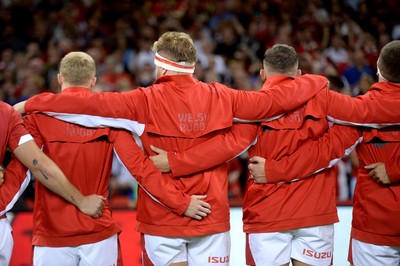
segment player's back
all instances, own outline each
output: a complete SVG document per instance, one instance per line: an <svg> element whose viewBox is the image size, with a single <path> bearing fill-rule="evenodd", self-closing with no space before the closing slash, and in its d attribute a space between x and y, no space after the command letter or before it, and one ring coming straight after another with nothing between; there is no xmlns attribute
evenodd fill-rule
<svg viewBox="0 0 400 266"><path fill-rule="evenodd" d="M353 207L352 236L361 241L381 245L397 245L400 232L399 224L397 219L391 219L390 217L400 217L400 201L398 197L400 194L400 185L393 176L391 185L384 185L377 182L368 175L369 170L365 169L363 166L378 162L382 162L389 163L390 159L397 158L400 153L400 141L399 126L392 126L380 130L372 129L363 129L364 140L357 148L357 155L359 162L359 166L357 174L357 181L354 194ZM386 170L390 169L393 165L387 165ZM400 173L392 173L397 176ZM392 175L388 173L389 177Z"/></svg>
<svg viewBox="0 0 400 266"><path fill-rule="evenodd" d="M249 179L244 200L244 230L249 233L281 231L299 228L333 223L338 221L336 209L336 196L335 191L336 181L333 169L327 169L310 177L295 182L275 184L271 183L263 184L255 184ZM327 92L323 91L304 105L273 121L262 123L262 133L259 137L256 145L250 148L249 153L250 158L255 155L263 157L269 160L279 160L295 152L298 148L309 140L315 140L324 135L329 127L324 104ZM300 171L298 178L304 177Z"/></svg>
<svg viewBox="0 0 400 266"><path fill-rule="evenodd" d="M64 122L47 116L43 114L31 114L26 117L25 124L27 128L43 148L44 152L59 166L73 185L85 195L98 194L107 198L112 158L112 143L113 133L109 128L92 129ZM33 244L49 246L70 246L100 241L120 231L120 229L112 219L110 210L107 201L102 215L99 219L95 219L82 213L74 206L48 190L38 182L36 182L34 214L34 229Z"/></svg>

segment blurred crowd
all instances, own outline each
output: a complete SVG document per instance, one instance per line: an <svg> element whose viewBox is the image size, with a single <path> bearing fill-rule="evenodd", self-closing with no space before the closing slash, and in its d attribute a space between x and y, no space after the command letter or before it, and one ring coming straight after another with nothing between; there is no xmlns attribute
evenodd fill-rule
<svg viewBox="0 0 400 266"><path fill-rule="evenodd" d="M264 50L276 43L290 44L298 50L302 73L320 74L329 77L331 89L354 96L362 94L376 81L376 63L381 47L393 39L400 39L400 6L397 1L385 0L304 0L226 0L222 1L200 0L156 0L150 1L74 0L70 1L50 0L2 0L0 11L0 98L11 105L44 91L59 92L59 86L57 82L58 63L67 52L80 50L88 53L96 60L98 81L95 91L127 91L139 86L148 86L155 81L152 46L153 42L165 31L185 31L194 39L198 52L198 60L195 73L196 78L207 82L218 81L236 89L257 90L263 85L259 76ZM232 198L240 201L246 167L245 158L231 162ZM345 161L346 184L351 183L351 165ZM352 196L350 190L343 198Z"/></svg>

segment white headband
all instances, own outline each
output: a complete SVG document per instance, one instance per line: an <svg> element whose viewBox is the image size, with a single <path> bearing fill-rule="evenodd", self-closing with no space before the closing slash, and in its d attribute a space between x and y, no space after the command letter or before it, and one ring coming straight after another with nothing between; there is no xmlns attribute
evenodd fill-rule
<svg viewBox="0 0 400 266"><path fill-rule="evenodd" d="M163 57L157 53L155 55L154 64L167 70L186 73L193 74L195 69L195 63L179 62L175 62L170 60Z"/></svg>

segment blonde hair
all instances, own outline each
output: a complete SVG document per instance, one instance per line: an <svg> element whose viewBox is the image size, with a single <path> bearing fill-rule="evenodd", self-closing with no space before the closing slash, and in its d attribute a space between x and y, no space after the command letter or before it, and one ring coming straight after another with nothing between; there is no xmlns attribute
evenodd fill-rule
<svg viewBox="0 0 400 266"><path fill-rule="evenodd" d="M95 77L96 71L96 67L93 58L89 55L83 52L71 52L66 55L62 58L60 65L60 73L66 82L70 84L75 86L84 85L91 81L92 78Z"/></svg>
<svg viewBox="0 0 400 266"><path fill-rule="evenodd" d="M162 34L156 42L154 42L152 49L154 52L158 53L163 56L172 61L177 62L196 63L197 59L197 52L193 41L189 35L185 33L181 32L166 32Z"/></svg>

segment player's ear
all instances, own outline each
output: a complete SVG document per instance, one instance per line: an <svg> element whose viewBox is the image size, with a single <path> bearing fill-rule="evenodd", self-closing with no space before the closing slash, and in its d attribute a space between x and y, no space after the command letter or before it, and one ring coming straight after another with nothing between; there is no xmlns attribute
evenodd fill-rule
<svg viewBox="0 0 400 266"><path fill-rule="evenodd" d="M59 72L57 75L57 80L59 85L62 85L63 84L63 80L61 75Z"/></svg>
<svg viewBox="0 0 400 266"><path fill-rule="evenodd" d="M97 77L93 77L91 80L90 86L91 88L95 86L97 79Z"/></svg>
<svg viewBox="0 0 400 266"><path fill-rule="evenodd" d="M265 70L266 69L262 68L260 70L260 76L263 82L264 81L267 79Z"/></svg>

